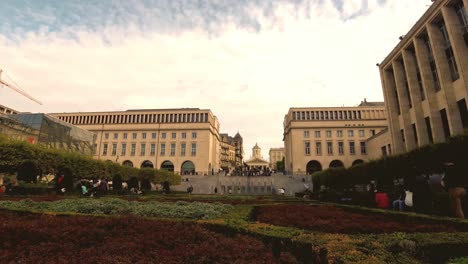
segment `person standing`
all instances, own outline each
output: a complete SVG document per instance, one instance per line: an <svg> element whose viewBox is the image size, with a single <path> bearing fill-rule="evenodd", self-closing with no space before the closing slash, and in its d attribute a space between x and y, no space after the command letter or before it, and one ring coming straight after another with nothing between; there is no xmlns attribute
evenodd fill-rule
<svg viewBox="0 0 468 264"><path fill-rule="evenodd" d="M454 214L457 218L464 218L464 214L462 206L462 199L466 194L466 187L468 186L467 182L466 177L463 177L463 171L460 165L456 165L455 163L451 162L444 163L445 170L445 174L442 181L442 185L448 190L450 201L451 209L453 210Z"/></svg>
<svg viewBox="0 0 468 264"><path fill-rule="evenodd" d="M389 206L389 198L387 193L385 192L379 187L378 189L377 187L377 192L375 195L375 200L377 208L383 209L387 209Z"/></svg>

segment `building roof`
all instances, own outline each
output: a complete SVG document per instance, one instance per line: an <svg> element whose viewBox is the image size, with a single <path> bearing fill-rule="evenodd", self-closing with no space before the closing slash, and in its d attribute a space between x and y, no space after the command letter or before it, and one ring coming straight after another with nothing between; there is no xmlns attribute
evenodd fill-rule
<svg viewBox="0 0 468 264"><path fill-rule="evenodd" d="M362 100L360 104L358 105L360 106L377 106L381 107L385 106L385 103L383 102L368 102L365 97L363 102Z"/></svg>

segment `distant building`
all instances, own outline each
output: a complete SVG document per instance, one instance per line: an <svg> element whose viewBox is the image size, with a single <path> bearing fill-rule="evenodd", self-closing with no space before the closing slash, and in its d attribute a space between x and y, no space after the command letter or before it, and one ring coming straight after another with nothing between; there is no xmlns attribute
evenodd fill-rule
<svg viewBox="0 0 468 264"><path fill-rule="evenodd" d="M277 163L278 161L282 161L285 156L285 149L283 148L270 148L269 152L270 168L277 170Z"/></svg>
<svg viewBox="0 0 468 264"><path fill-rule="evenodd" d="M2 105L0 105L0 115L5 114L18 114L19 112L15 110Z"/></svg>
<svg viewBox="0 0 468 264"><path fill-rule="evenodd" d="M15 113L17 114L4 115L0 115L0 134L3 134L11 138L28 141L33 144L39 144L51 148L60 149L73 152L77 152L86 155L92 155L94 151L95 136L94 133L88 131L72 125L45 114L37 113Z"/></svg>
<svg viewBox="0 0 468 264"><path fill-rule="evenodd" d="M369 160L368 139L386 129L387 123L384 102L368 102L364 100L358 107L316 107L290 108L284 120L284 135L283 139L285 147L285 169L287 174L301 175L310 174L331 167L348 167Z"/></svg>
<svg viewBox="0 0 468 264"><path fill-rule="evenodd" d="M269 167L269 162L263 159L262 155L261 154L261 148L260 148L257 143L252 149L252 155L250 159L244 162L247 166L247 169L250 170L255 169L261 171L266 171Z"/></svg>
<svg viewBox="0 0 468 264"><path fill-rule="evenodd" d="M228 135L228 134L223 133L221 134L220 135L220 164L221 168L225 173L229 173L233 171L240 164L237 164L236 159L236 147L234 143L234 138Z"/></svg>
<svg viewBox="0 0 468 264"><path fill-rule="evenodd" d="M183 175L192 174L207 175L220 171L220 145L219 124L218 120L210 110L195 108L181 108L179 109L145 109L109 112L54 113L52 115L62 120L93 132L97 135L95 158L102 160L111 160L127 166L143 168L148 167L178 172Z"/></svg>
<svg viewBox="0 0 468 264"><path fill-rule="evenodd" d="M402 153L424 145L445 141L450 136L462 133L468 126L468 112L467 108L468 92L468 19L467 10L468 0L436 0L427 10L406 35L402 35L398 44L379 65L382 84L389 122L389 132L394 153Z"/></svg>

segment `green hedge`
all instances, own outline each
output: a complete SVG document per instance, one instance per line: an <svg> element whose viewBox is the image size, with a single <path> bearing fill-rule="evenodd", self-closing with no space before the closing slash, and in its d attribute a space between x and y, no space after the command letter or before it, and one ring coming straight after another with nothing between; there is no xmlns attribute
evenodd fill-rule
<svg viewBox="0 0 468 264"><path fill-rule="evenodd" d="M87 156L77 153L67 152L60 150L47 148L43 146L22 141L13 140L0 136L0 173L15 174L24 162L31 161L36 165L39 170L41 175L56 174L62 168L70 168L75 179L83 179L104 178L111 180L115 174L120 174L124 181L136 176L141 179L148 178L157 183L160 183L167 180L172 184L180 184L181 179L180 175L165 170L145 169L141 169L124 166L111 161L94 160L91 156Z"/></svg>
<svg viewBox="0 0 468 264"><path fill-rule="evenodd" d="M449 138L446 142L442 143L427 145L409 152L380 159L368 162L347 168L333 168L313 173L312 178L314 184L314 188L318 189L322 184L332 189L341 189L351 187L357 184L367 184L371 180L376 180L381 184L388 186L392 186L395 179L410 177L414 177L417 175L443 172L442 162L450 160L458 164L465 166L464 170L467 170L468 158L468 134L461 135Z"/></svg>

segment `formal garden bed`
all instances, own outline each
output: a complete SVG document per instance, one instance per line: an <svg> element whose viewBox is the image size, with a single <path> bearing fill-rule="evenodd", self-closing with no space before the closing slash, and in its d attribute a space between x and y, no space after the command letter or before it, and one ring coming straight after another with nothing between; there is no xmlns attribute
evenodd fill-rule
<svg viewBox="0 0 468 264"><path fill-rule="evenodd" d="M62 251L74 247L85 256L93 255L88 262L87 258L80 263L92 262L121 263L131 262L174 263L178 262L203 263L233 262L240 263L271 263L281 259L282 263L445 263L463 260L468 254L468 233L462 231L467 229L468 221L409 213L400 213L383 210L318 203L289 199L261 198L266 204L230 204L216 203L214 194L208 203L180 201L161 202L150 199L131 201L114 197L92 198L60 197L55 201L48 201L44 198L37 202L28 199L16 201L0 200L0 223L8 229L0 235L0 257L6 256L7 262L28 262L50 260L57 262L70 258L79 263L79 253L68 253L56 260L52 247ZM25 245L30 252L38 250L40 257L22 252L17 256L10 252L19 250L20 245ZM229 243L242 243L234 249L242 251L248 246L247 255L232 252L224 247L232 247ZM197 258L186 252L180 253L176 248L197 252ZM189 200L195 196L176 194L173 198L177 197ZM218 251L212 254L211 248L205 252L201 249L209 245ZM103 259L96 259L101 251L95 248L103 249ZM105 241L115 232L123 232ZM65 240L66 245L55 245ZM151 228L141 227L149 225L156 226ZM65 236L71 236L71 240L67 241ZM43 238L50 233L52 238ZM163 245L154 246L155 241ZM255 197L245 199L256 201ZM193 245L205 243L199 247Z"/></svg>
<svg viewBox="0 0 468 264"><path fill-rule="evenodd" d="M331 233L358 234L363 233L386 233L403 232L407 233L430 232L453 232L462 231L457 225L450 223L440 223L409 218L402 214L398 215L396 214L392 215L380 213L381 214L366 214L347 211L343 208L327 205L316 206L304 204L299 204L295 205L278 205L258 206L253 217L260 222L281 226L287 226L322 232Z"/></svg>
<svg viewBox="0 0 468 264"><path fill-rule="evenodd" d="M0 215L0 221L2 225L0 232L0 257L3 263L174 263L274 263L278 260L272 254L271 247L259 239L250 236L239 234L228 236L212 231L199 224L191 222L155 220L131 217L60 216L44 214L36 214L1 210ZM292 254L284 252L278 258L283 263L298 263Z"/></svg>

